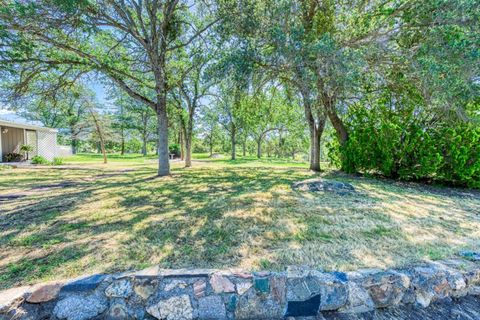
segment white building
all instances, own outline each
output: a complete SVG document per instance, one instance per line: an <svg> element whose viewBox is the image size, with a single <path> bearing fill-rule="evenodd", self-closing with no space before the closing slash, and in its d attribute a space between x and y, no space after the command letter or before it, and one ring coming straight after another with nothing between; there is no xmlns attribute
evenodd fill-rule
<svg viewBox="0 0 480 320"><path fill-rule="evenodd" d="M29 153L29 158L38 155L43 157L50 161L57 156L58 151L57 140L57 130L49 128L38 126L2 120L0 120L0 162L3 162L6 155L10 153L16 153L21 154L20 149L22 145L29 145L33 147L33 151Z"/></svg>

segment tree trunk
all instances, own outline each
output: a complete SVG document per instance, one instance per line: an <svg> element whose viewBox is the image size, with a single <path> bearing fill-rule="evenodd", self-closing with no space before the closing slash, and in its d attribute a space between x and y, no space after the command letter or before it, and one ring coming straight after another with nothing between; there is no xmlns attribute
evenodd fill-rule
<svg viewBox="0 0 480 320"><path fill-rule="evenodd" d="M168 121L165 101L163 100L157 107L158 136L158 155L159 159L158 170L158 176L168 176L170 173L169 157L168 138Z"/></svg>
<svg viewBox="0 0 480 320"><path fill-rule="evenodd" d="M147 156L147 136L148 135L144 134L142 136L142 154L143 156Z"/></svg>
<svg viewBox="0 0 480 320"><path fill-rule="evenodd" d="M210 141L209 148L210 154L210 158L213 154L213 143L211 138Z"/></svg>
<svg viewBox="0 0 480 320"><path fill-rule="evenodd" d="M333 110L333 106L329 106L327 109L327 114L335 130L340 143L343 147L348 140L348 133L346 128L341 118L340 118L335 110Z"/></svg>
<svg viewBox="0 0 480 320"><path fill-rule="evenodd" d="M243 141L242 150L242 156L245 157L246 157L246 140Z"/></svg>
<svg viewBox="0 0 480 320"><path fill-rule="evenodd" d="M236 129L234 124L232 124L231 133L231 148L232 146L231 155L231 160L236 160Z"/></svg>
<svg viewBox="0 0 480 320"><path fill-rule="evenodd" d="M292 160L295 160L295 155L296 155L294 150L293 152L292 150Z"/></svg>
<svg viewBox="0 0 480 320"><path fill-rule="evenodd" d="M261 144L262 140L260 137L257 141L257 158L260 159L261 157Z"/></svg>
<svg viewBox="0 0 480 320"><path fill-rule="evenodd" d="M78 143L78 139L76 137L72 137L71 140L71 147L72 153L73 155L77 154Z"/></svg>
<svg viewBox="0 0 480 320"><path fill-rule="evenodd" d="M103 155L103 160L105 165L107 163L107 159L106 152L105 143L104 139L103 132L101 129L100 123L99 122L93 111L91 111L92 118L93 118L96 130L99 137L99 146Z"/></svg>
<svg viewBox="0 0 480 320"><path fill-rule="evenodd" d="M125 144L124 131L122 127L121 134L121 155L123 156L125 152Z"/></svg>
<svg viewBox="0 0 480 320"><path fill-rule="evenodd" d="M310 111L307 115L309 124L310 134L310 170L317 172L321 172L320 161L320 144L326 121L326 116L324 112L320 111L318 113L318 117L317 122L311 112L311 108Z"/></svg>
<svg viewBox="0 0 480 320"><path fill-rule="evenodd" d="M320 161L319 157L320 153L320 142L321 134L320 130L316 129L315 124L310 128L311 133L310 146L311 150L310 163L310 170L317 172L321 171L320 165Z"/></svg>
<svg viewBox="0 0 480 320"><path fill-rule="evenodd" d="M190 167L192 166L191 153L191 144L192 140L191 135L187 134L187 135L185 138L185 167Z"/></svg>
<svg viewBox="0 0 480 320"><path fill-rule="evenodd" d="M184 145L185 141L185 136L183 128L182 129L181 127L179 136L180 146L180 159L182 162L185 158L185 149Z"/></svg>

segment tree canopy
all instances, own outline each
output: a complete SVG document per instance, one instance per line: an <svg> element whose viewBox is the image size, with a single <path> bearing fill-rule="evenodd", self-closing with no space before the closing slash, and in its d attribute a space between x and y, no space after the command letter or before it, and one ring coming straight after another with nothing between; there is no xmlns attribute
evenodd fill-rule
<svg viewBox="0 0 480 320"><path fill-rule="evenodd" d="M95 78L115 93L116 120L112 125L118 133L121 152L125 152L125 141L136 135L143 154L154 147L159 157L158 175L169 175L169 155L178 149L187 167L192 165L191 151L229 152L235 160L237 147L241 144L243 152L262 157L262 149L280 156L303 154L310 162L310 170L321 171L322 147L328 142L331 157L346 171L379 171L386 175L416 178L442 176L447 180L478 179L478 154L476 148L479 114L480 56L480 4L475 0L343 0L204 0L200 1L174 0L56 0L28 1L2 0L0 12L0 70L2 99L31 117L43 118L49 126L74 127L67 121L75 115L64 115L61 122L55 122L57 113L68 113L69 103L86 79ZM458 156L461 165L476 168L453 178L446 173L454 167L452 160ZM458 151L446 147L457 145L448 139L461 139L468 150ZM35 102L28 107L16 107L23 98ZM443 147L431 149L431 142L441 138ZM105 107L103 113L112 112Z"/></svg>

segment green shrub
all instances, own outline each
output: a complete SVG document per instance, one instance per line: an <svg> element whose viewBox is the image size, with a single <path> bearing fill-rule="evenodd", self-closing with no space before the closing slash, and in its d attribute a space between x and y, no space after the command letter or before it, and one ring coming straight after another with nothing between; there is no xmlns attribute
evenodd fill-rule
<svg viewBox="0 0 480 320"><path fill-rule="evenodd" d="M54 157L52 163L52 165L56 166L57 165L62 165L64 164L64 160L62 158L58 157Z"/></svg>
<svg viewBox="0 0 480 320"><path fill-rule="evenodd" d="M169 145L169 152L170 154L174 154L176 157L180 157L181 153L181 149L180 151L181 146L178 144L173 144Z"/></svg>
<svg viewBox="0 0 480 320"><path fill-rule="evenodd" d="M406 180L419 179L425 179L476 188L480 188L480 127L471 123L443 120L431 125L420 117L414 108L402 108L394 109L381 105L368 108L360 108L353 110L348 114L346 123L349 130L349 140L344 146L340 146L336 139L329 144L329 155L333 162L347 172L379 173L387 177Z"/></svg>
<svg viewBox="0 0 480 320"><path fill-rule="evenodd" d="M44 165L49 163L49 161L43 157L38 155L33 157L32 158L31 163L34 164L40 164Z"/></svg>
<svg viewBox="0 0 480 320"><path fill-rule="evenodd" d="M23 160L23 155L17 153L11 152L13 153L7 153L7 154L3 156L3 161L6 162L18 162Z"/></svg>

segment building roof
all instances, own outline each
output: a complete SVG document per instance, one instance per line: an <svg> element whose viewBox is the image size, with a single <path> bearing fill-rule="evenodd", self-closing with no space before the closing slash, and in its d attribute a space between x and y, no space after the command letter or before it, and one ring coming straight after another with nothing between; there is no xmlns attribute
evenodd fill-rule
<svg viewBox="0 0 480 320"><path fill-rule="evenodd" d="M10 121L2 120L0 118L0 126L11 127L16 128L33 130L38 131L57 132L58 132L58 130L50 128L35 125L20 123Z"/></svg>

